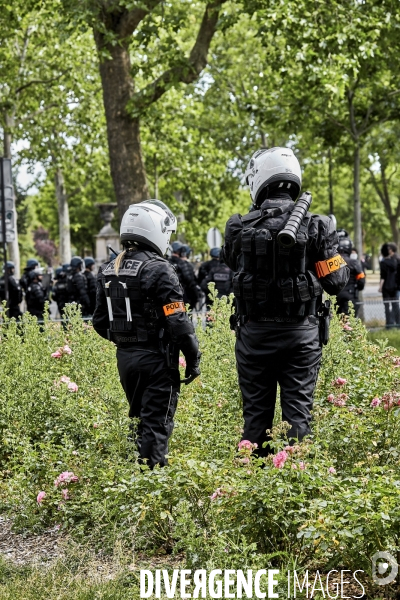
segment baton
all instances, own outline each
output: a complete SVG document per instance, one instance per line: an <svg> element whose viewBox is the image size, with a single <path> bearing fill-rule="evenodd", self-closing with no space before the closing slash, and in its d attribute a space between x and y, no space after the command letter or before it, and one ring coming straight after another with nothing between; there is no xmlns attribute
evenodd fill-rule
<svg viewBox="0 0 400 600"><path fill-rule="evenodd" d="M117 256L119 256L117 255L121 252L117 252L109 245L107 245L107 247L111 252Z"/></svg>

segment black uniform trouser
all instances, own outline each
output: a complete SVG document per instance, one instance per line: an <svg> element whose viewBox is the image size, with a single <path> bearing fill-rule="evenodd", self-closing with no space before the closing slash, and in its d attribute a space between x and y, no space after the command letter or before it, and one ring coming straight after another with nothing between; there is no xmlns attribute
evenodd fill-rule
<svg viewBox="0 0 400 600"><path fill-rule="evenodd" d="M117 354L118 368L122 385L129 403L129 418L140 418L138 426L135 431L135 440L141 459L147 459L147 463L151 468L158 464L164 466L167 462L165 456L168 452L168 441L174 426L173 418L176 410L180 387L180 377L178 369L167 369L163 355L155 350L141 349L125 349L117 348Z"/></svg>
<svg viewBox="0 0 400 600"><path fill-rule="evenodd" d="M346 293L342 293L337 296L336 300L337 306L337 313L342 314L349 315L350 311L349 306L350 301L354 306L355 316L357 317L359 310L360 305L358 302L358 298L353 294Z"/></svg>
<svg viewBox="0 0 400 600"><path fill-rule="evenodd" d="M386 292L384 289L383 293L383 297L385 314L386 324L386 328L394 327L400 324L400 319L399 298L396 297L396 291L394 290L391 292Z"/></svg>
<svg viewBox="0 0 400 600"><path fill-rule="evenodd" d="M23 315L22 314L19 308L19 305L12 305L8 307L8 317L17 319L21 317Z"/></svg>
<svg viewBox="0 0 400 600"><path fill-rule="evenodd" d="M301 439L310 432L311 412L313 404L313 394L318 374L322 352L319 337L319 326L315 317L310 317L297 324L287 324L272 322L249 322L240 329L239 337L236 343L236 356L239 381L243 399L244 430L242 438L258 444L258 452L260 456L265 456L271 452L270 447L262 448L262 444L269 439L265 431L272 428L276 401L277 386L279 382L282 413L282 420L292 425L287 436Z"/></svg>

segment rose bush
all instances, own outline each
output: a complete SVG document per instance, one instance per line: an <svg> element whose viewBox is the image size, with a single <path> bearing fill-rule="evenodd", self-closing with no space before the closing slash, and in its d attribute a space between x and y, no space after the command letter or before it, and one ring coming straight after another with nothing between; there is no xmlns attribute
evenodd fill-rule
<svg viewBox="0 0 400 600"><path fill-rule="evenodd" d="M237 384L234 351L234 335L229 328L230 302L216 299L207 328L197 328L202 352L202 376L181 392L167 468L151 471L137 463L135 450L129 439L127 404L119 382L113 345L102 339L70 307L68 328L48 321L40 330L35 319L25 314L21 324L8 320L1 325L0 358L2 366L0 429L1 480L0 499L2 512L15 518L15 527L35 531L57 523L77 536L90 536L103 547L112 546L116 536L143 551L184 552L187 564L195 568L294 568L341 568L370 570L370 556L382 548L396 553L399 548L400 522L400 481L398 475L400 460L399 360L394 349L369 342L363 325L351 316L345 322L333 317L330 342L325 349L315 399L312 436L300 444L288 445L287 428L277 413L272 434L275 453L264 462L254 454L251 442L240 442L242 429L241 399ZM58 347L61 361L51 356Z"/></svg>

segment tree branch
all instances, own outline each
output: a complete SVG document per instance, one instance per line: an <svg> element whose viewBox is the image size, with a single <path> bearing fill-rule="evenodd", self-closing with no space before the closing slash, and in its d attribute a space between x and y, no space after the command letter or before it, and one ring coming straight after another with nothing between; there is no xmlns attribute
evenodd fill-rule
<svg viewBox="0 0 400 600"><path fill-rule="evenodd" d="M48 105L41 108L18 119L18 123L22 123L30 119L32 119L46 111L50 109L58 106L58 104L54 103L52 103Z"/></svg>
<svg viewBox="0 0 400 600"><path fill-rule="evenodd" d="M329 120L345 130L348 133L352 136L352 131L345 125L339 121L328 115Z"/></svg>
<svg viewBox="0 0 400 600"><path fill-rule="evenodd" d="M125 38L131 35L137 28L140 23L162 0L147 0L139 3L141 6L123 13L116 29L117 32L120 37Z"/></svg>
<svg viewBox="0 0 400 600"><path fill-rule="evenodd" d="M179 64L167 70L158 78L143 89L133 95L130 102L134 112L140 113L160 98L173 83L180 82L188 84L196 80L207 64L207 57L209 48L213 37L215 33L221 7L226 0L216 0L207 4L199 30L194 44L188 58L183 59Z"/></svg>
<svg viewBox="0 0 400 600"><path fill-rule="evenodd" d="M61 78L64 74L68 72L68 70L65 70L59 75L49 79L45 80L32 80L22 85L18 88L15 90L15 94L19 94L21 91L31 86L31 85L42 84L47 84L57 80Z"/></svg>
<svg viewBox="0 0 400 600"><path fill-rule="evenodd" d="M371 168L369 166L367 169L371 175L371 179L373 186L382 202L387 213L388 217L392 216L392 208L389 201L388 203L386 198L384 193L380 188L375 176Z"/></svg>

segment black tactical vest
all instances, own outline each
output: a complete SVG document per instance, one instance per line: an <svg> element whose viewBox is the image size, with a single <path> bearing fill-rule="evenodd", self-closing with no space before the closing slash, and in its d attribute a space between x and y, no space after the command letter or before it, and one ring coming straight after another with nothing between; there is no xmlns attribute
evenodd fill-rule
<svg viewBox="0 0 400 600"><path fill-rule="evenodd" d="M241 253L238 258L239 271L234 274L233 289L240 315L254 318L267 317L301 317L316 313L317 300L322 294L322 288L314 272L308 269L307 245L308 237L308 224L311 216L308 212L300 227L295 245L290 248L281 248L276 240L278 232L284 228L291 212L279 207L251 212L242 218L243 229L235 243L235 248L240 244Z"/></svg>
<svg viewBox="0 0 400 600"><path fill-rule="evenodd" d="M210 271L209 277L210 281L214 282L219 297L224 295L228 296L232 291L232 273L229 267L222 263L217 266Z"/></svg>
<svg viewBox="0 0 400 600"><path fill-rule="evenodd" d="M146 252L137 252L134 258L123 257L117 277L114 268L115 260L111 261L101 272L101 279L107 301L110 325L110 330L114 340L118 343L154 342L158 339L159 327L159 320L162 315L151 300L143 295L140 284L141 274L143 267L151 262L164 261L161 257L157 257Z"/></svg>

